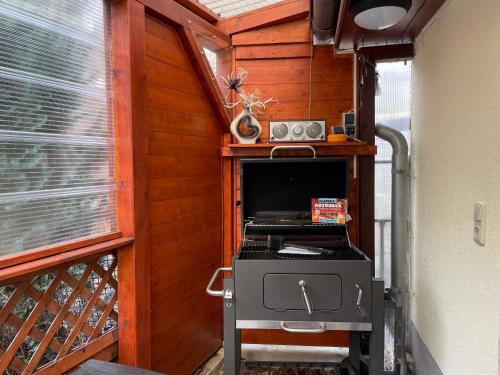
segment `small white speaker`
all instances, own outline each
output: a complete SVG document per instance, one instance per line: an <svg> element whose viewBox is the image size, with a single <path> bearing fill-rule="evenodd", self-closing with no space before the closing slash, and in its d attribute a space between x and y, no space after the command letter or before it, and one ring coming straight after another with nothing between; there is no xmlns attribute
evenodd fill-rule
<svg viewBox="0 0 500 375"><path fill-rule="evenodd" d="M270 133L269 137L271 142L290 142L313 141L325 141L325 132L326 122L323 120L312 120L310 121L282 121L270 122Z"/></svg>

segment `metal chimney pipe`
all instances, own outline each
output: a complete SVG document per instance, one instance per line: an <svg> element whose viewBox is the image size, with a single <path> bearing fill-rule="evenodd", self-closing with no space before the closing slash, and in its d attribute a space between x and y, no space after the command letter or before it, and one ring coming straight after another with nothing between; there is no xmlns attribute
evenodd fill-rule
<svg viewBox="0 0 500 375"><path fill-rule="evenodd" d="M393 151L392 156L392 174L391 227L391 287L393 295L396 299L397 304L401 306L402 311L401 322L401 333L399 343L401 347L401 356L400 360L401 370L400 374L405 374L407 369L406 356L406 337L409 299L408 289L409 273L408 265L409 253L409 164L408 145L406 140L402 133L395 129L383 125L377 124L375 127L375 134L380 138L390 143Z"/></svg>
<svg viewBox="0 0 500 375"><path fill-rule="evenodd" d="M340 0L311 0L311 21L313 33L319 42L326 42L334 37L339 12Z"/></svg>

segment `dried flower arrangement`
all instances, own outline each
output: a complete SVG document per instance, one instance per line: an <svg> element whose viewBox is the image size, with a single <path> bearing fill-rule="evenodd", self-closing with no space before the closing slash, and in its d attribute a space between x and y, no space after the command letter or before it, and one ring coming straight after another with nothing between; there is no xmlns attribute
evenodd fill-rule
<svg viewBox="0 0 500 375"><path fill-rule="evenodd" d="M242 143L251 144L256 142L262 132L262 127L255 117L256 113L263 114L267 103L278 102L272 98L262 99L260 91L256 90L252 92L247 92L242 89L244 82L248 74L245 70L239 69L238 73L231 73L228 78L221 77L224 83L230 91L234 91L238 95L238 100L232 103L225 104L225 108L233 108L241 104L243 108L242 112L231 122L231 133Z"/></svg>
<svg viewBox="0 0 500 375"><path fill-rule="evenodd" d="M276 102L278 101L272 98L265 99L261 99L261 93L259 89L252 92L247 92L242 89L245 80L248 74L245 70L240 68L237 74L231 73L228 78L220 77L229 90L235 91L239 98L236 102L226 104L225 108L233 108L240 104L245 108L249 110L251 114L259 113L262 114L265 110L266 104L272 102ZM226 100L227 102L227 95Z"/></svg>
<svg viewBox="0 0 500 375"><path fill-rule="evenodd" d="M233 72L229 75L227 79L225 77L221 76L222 80L229 90L233 90L239 93L240 89L243 85L246 78L248 74L245 70L240 68L237 74ZM227 100L227 95L226 98Z"/></svg>

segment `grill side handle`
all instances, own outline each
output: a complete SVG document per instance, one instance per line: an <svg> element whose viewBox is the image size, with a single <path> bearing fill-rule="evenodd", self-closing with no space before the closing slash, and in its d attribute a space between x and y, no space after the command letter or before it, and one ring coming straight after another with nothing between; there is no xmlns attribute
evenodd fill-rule
<svg viewBox="0 0 500 375"><path fill-rule="evenodd" d="M206 289L207 294L211 296L218 297L224 297L224 290L213 290L212 288L220 272L232 272L232 267L223 267L216 269L210 280Z"/></svg>
<svg viewBox="0 0 500 375"><path fill-rule="evenodd" d="M271 149L270 155L270 159L273 159L274 152L277 150L283 150L283 149L287 150L302 149L306 149L312 151L313 157L315 159L317 155L316 156L316 151L314 147L306 145L293 145L287 146L281 145L283 146L276 146Z"/></svg>

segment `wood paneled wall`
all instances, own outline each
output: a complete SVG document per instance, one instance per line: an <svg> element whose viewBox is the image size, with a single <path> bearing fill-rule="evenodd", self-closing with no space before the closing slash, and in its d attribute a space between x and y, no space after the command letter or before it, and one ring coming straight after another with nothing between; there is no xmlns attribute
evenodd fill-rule
<svg viewBox="0 0 500 375"><path fill-rule="evenodd" d="M221 131L210 106L175 29L150 17L146 17L145 28L145 80L147 139L147 210L149 214L149 236L151 328L151 361L153 369L173 375L190 374L206 359L221 346L221 309L220 300L208 296L204 290L212 272L222 264L222 223L221 160L220 155Z"/></svg>
<svg viewBox="0 0 500 375"><path fill-rule="evenodd" d="M241 68L248 72L245 89L250 90L259 89L264 97L274 97L279 102L268 104L265 114L257 116L263 126L262 141L269 138L268 126L270 120L280 120L321 119L326 120L328 125L342 124L342 113L354 110L353 77L353 55L335 55L333 48L329 46L312 46L309 20L301 20L233 35L232 40L234 48L234 70Z"/></svg>

